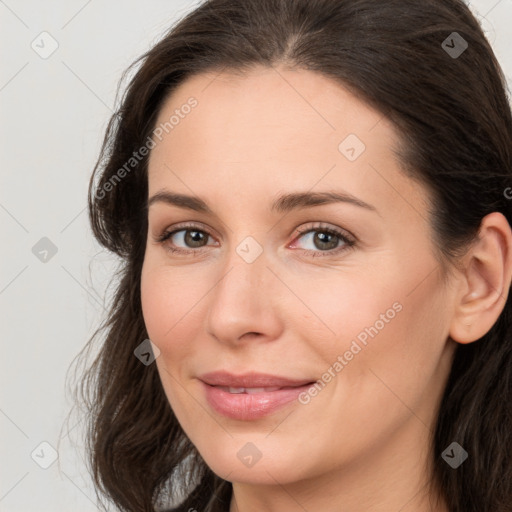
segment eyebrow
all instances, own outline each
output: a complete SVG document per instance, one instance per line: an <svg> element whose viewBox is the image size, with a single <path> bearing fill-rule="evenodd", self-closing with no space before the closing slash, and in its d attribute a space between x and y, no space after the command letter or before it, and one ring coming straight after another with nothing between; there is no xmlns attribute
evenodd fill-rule
<svg viewBox="0 0 512 512"><path fill-rule="evenodd" d="M330 192L306 192L290 193L279 196L271 205L271 212L283 213L298 209L336 203L348 203L378 213L375 207L348 193L342 192L328 191ZM173 193L166 190L161 190L155 194L148 200L147 207L160 202L191 210L213 215L214 213L204 200L196 196L191 196L183 194Z"/></svg>

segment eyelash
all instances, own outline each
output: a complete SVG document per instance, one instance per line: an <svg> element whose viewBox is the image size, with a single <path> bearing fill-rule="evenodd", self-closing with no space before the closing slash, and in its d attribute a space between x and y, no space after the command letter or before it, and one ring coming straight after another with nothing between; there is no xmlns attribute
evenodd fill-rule
<svg viewBox="0 0 512 512"><path fill-rule="evenodd" d="M338 237L344 245L333 249L323 251L319 250L310 250L304 249L303 251L307 253L312 253L312 257L321 257L337 255L343 252L351 249L355 246L356 242L355 238L349 236L345 233L331 227L327 227L319 225L297 230L298 238L311 232L317 232L326 233ZM178 253L183 255L196 254L202 253L206 246L195 249L186 249L174 247L165 243L175 234L182 231L196 231L211 236L208 232L193 224L184 224L171 231L166 230L161 235L157 237L155 241L163 245L167 251L173 254Z"/></svg>

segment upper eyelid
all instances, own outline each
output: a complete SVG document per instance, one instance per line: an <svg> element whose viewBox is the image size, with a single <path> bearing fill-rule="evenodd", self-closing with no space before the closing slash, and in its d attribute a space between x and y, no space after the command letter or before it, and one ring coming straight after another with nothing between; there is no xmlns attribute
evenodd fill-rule
<svg viewBox="0 0 512 512"><path fill-rule="evenodd" d="M170 233L185 230L191 230L196 229L199 231L203 231L212 236L211 230L213 229L198 221L184 221L160 231L166 233ZM335 226L328 225L327 223L316 221L308 221L318 225L312 225L308 227L294 228L294 233L304 234L305 231L314 230L329 229L342 232L355 239L355 235L351 234L347 229ZM307 224L307 222L300 224Z"/></svg>
<svg viewBox="0 0 512 512"><path fill-rule="evenodd" d="M215 236L211 233L211 229L206 227L200 223L192 222L188 223L184 222L182 226L180 222L177 225L170 228L166 228L158 234L156 236L157 239L164 235L175 234L180 231L195 230L203 232L209 236L213 237Z"/></svg>

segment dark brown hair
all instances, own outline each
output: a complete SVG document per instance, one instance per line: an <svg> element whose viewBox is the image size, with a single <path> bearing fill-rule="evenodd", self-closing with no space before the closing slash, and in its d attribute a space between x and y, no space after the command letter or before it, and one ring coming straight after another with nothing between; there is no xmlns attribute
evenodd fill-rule
<svg viewBox="0 0 512 512"><path fill-rule="evenodd" d="M129 69L137 68L107 129L101 152L89 185L89 215L94 235L101 245L121 257L110 313L92 338L104 333L100 353L83 377L79 395L89 408L88 441L91 468L98 493L114 502L122 511L152 511L173 504L175 511L228 511L232 486L209 469L178 424L162 388L156 365L144 366L134 355L134 349L148 337L142 316L140 282L147 232L147 157L140 158L120 180L119 171L152 134L162 103L177 86L196 73L228 69L243 73L255 65L274 66L280 63L292 68L312 70L333 79L391 120L401 138L399 161L405 173L425 185L432 195L431 217L435 243L441 265L452 264L477 234L483 216L498 210L511 222L511 203L503 192L512 183L512 121L504 76L482 29L462 0L210 0L189 13ZM510 296L500 317L490 331L477 342L458 346L432 438L432 479L453 512L484 511L512 511L512 307ZM469 459L454 470L439 456L454 441L469 453ZM468 45L460 56L452 53L454 36Z"/></svg>

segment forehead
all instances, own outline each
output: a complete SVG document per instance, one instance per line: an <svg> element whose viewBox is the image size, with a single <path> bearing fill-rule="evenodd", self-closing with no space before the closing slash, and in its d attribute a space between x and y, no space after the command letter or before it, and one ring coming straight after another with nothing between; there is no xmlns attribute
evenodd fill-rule
<svg viewBox="0 0 512 512"><path fill-rule="evenodd" d="M376 204L388 198L396 202L397 194L406 197L416 193L419 186L400 173L393 149L398 141L396 132L388 120L332 79L310 71L256 67L242 75L229 72L199 74L183 82L165 101L159 113L155 127L160 129L160 139L154 139L157 144L151 152L149 164L149 196L165 187L185 193L215 197L220 201L227 192L251 190L257 194L274 195L277 189L344 189L368 202Z"/></svg>
<svg viewBox="0 0 512 512"><path fill-rule="evenodd" d="M215 149L217 153L222 149L228 154L246 155L250 157L267 156L269 151L297 151L299 145L306 143L310 151L320 146L330 146L336 156L338 152L338 142L348 134L357 134L361 138L379 123L379 137L371 141L374 145L380 141L389 145L394 134L391 125L383 120L383 116L355 97L333 80L319 74L304 70L296 70L256 67L242 75L227 72L200 74L186 80L168 97L160 111L156 125L163 127L175 112L182 115L168 132L162 134L164 139L174 139L174 146L179 146L183 138L190 136L192 129L202 150L197 152L205 155ZM186 106L192 97L198 103L192 110ZM190 111L187 115L179 110ZM257 143L266 143L262 147Z"/></svg>

